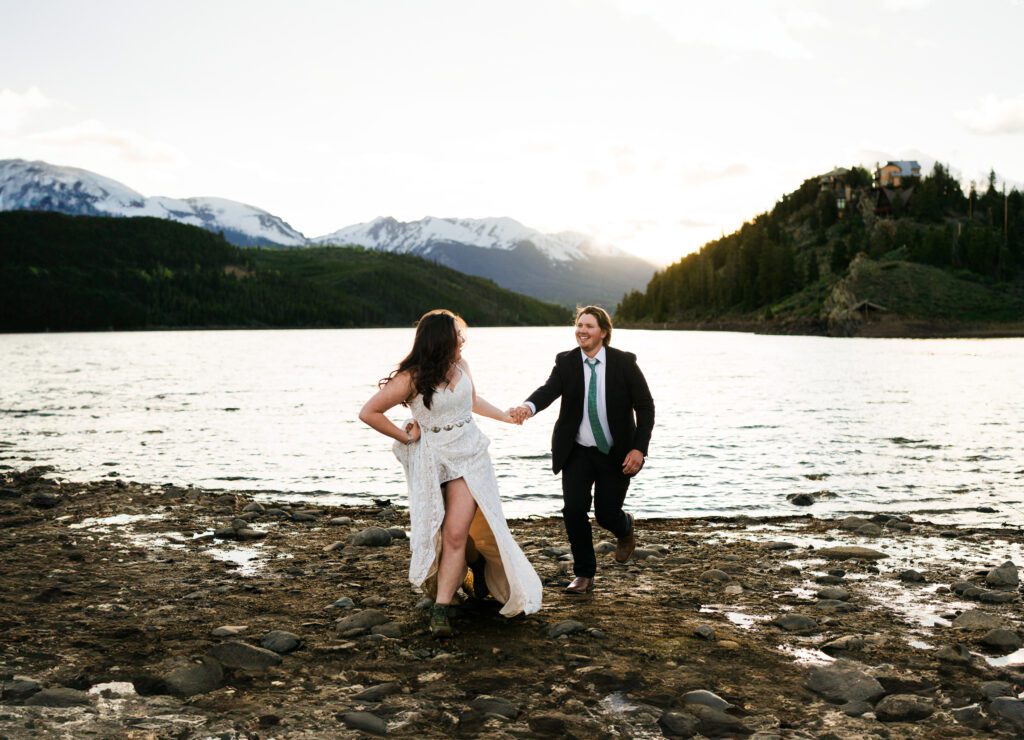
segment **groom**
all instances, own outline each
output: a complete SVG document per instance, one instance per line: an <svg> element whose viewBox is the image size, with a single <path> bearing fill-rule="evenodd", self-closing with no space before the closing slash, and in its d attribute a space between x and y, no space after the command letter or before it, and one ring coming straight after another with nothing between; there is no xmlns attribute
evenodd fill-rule
<svg viewBox="0 0 1024 740"><path fill-rule="evenodd" d="M636 355L611 348L612 321L607 311L594 305L576 309L575 332L578 348L557 354L550 378L521 405L509 411L517 423L521 423L561 397L560 411L552 434L552 465L554 473L562 472L563 518L574 560L574 581L564 590L571 595L593 592L596 566L589 515L592 494L597 523L617 536L616 561L626 563L636 547L633 515L623 512L623 504L631 479L644 465L654 421L654 403L645 378L636 363Z"/></svg>

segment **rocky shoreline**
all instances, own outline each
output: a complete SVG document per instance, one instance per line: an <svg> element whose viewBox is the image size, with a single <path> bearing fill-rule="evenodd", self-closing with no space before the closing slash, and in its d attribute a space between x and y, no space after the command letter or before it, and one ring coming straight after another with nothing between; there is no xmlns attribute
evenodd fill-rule
<svg viewBox="0 0 1024 740"><path fill-rule="evenodd" d="M40 468L4 473L0 483L0 621L0 737L258 738L279 737L664 737L851 738L1020 737L1024 730L1024 660L1019 565L1024 557L1024 534L1018 526L982 530L872 514L833 520L802 516L771 518L652 519L637 522L641 545L634 560L622 567L605 555L592 597L565 597L571 564L559 519L515 520L511 527L545 583L545 606L539 614L505 620L492 602L466 602L459 610L456 638L435 642L424 629L427 600L408 585L407 513L383 500L368 508L275 503L271 494L152 485L111 479L69 484Z"/></svg>

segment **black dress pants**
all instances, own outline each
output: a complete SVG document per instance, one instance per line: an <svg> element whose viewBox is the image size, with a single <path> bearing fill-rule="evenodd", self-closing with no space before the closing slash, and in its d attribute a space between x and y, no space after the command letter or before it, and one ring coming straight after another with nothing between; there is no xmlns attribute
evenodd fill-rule
<svg viewBox="0 0 1024 740"><path fill-rule="evenodd" d="M594 512L598 524L618 537L626 536L632 527L622 508L631 479L622 472L622 462L602 453L595 447L585 447L575 443L562 472L563 506L563 518L574 561L573 571L575 576L594 577L596 570L596 560L589 517L593 493Z"/></svg>

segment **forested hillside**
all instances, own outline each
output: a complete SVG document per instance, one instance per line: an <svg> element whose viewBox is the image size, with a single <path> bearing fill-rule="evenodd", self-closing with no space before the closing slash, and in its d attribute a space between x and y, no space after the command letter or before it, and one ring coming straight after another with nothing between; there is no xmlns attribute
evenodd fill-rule
<svg viewBox="0 0 1024 740"><path fill-rule="evenodd" d="M419 258L351 248L325 248L294 250L257 250L236 248L215 233L161 219L84 217L40 212L19 211L0 213L0 331L51 331L188 327L337 327L410 326L424 311L441 306L456 310L472 325L537 325L567 322L568 311L500 288L491 281L466 275Z"/></svg>
<svg viewBox="0 0 1024 740"><path fill-rule="evenodd" d="M736 232L715 241L656 274L643 292L628 293L617 308L618 320L637 323L752 322L767 324L797 323L814 330L846 332L859 319L889 320L897 315L904 318L985 321L1024 321L1024 197L1016 189L1006 194L997 189L994 172L981 192L964 192L945 166L937 164L928 176L909 178L898 188L878 188L867 171L859 167L809 179L794 192L783 197L770 212L759 215ZM885 281L868 279L884 273L864 268L865 262L888 263ZM962 308L953 299L960 294L973 296ZM850 265L859 254L857 274L851 275ZM917 264L931 269L908 269ZM942 271L942 279L930 271Z"/></svg>

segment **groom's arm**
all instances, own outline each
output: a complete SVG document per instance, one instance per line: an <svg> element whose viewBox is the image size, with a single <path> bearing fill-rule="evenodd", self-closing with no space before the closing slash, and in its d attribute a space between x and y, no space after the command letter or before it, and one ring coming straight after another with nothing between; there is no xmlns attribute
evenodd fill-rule
<svg viewBox="0 0 1024 740"><path fill-rule="evenodd" d="M633 362L629 363L626 375L630 397L636 417L636 432L634 437L633 448L640 451L646 458L655 420L655 408L653 398L644 375L636 363L634 358Z"/></svg>
<svg viewBox="0 0 1024 740"><path fill-rule="evenodd" d="M547 381L530 395L524 404L530 409L532 415L546 408L558 398L562 395L562 386L561 375L556 361Z"/></svg>

